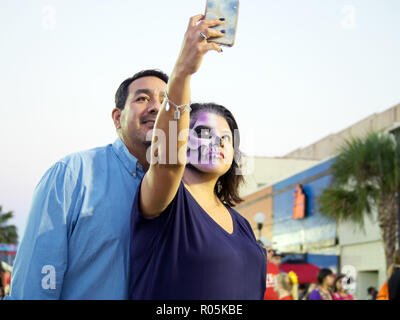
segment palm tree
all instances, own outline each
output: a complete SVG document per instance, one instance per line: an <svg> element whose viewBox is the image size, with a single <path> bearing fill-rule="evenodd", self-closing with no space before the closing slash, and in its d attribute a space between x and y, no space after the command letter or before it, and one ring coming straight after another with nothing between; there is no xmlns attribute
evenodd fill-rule
<svg viewBox="0 0 400 320"><path fill-rule="evenodd" d="M365 215L371 216L374 210L378 210L378 220L383 242L387 266L391 265L398 241L399 208L398 195L400 188L400 138L389 133L371 132L364 138L354 138L345 142L344 146L340 150L331 168L333 179L332 185L324 190L318 200L320 212L324 215L342 222L350 221L363 229Z"/></svg>
<svg viewBox="0 0 400 320"><path fill-rule="evenodd" d="M0 243L12 244L16 244L18 240L18 236L16 226L7 224L8 220L12 218L13 216L13 212L11 211L4 213L2 211L2 206L0 206Z"/></svg>

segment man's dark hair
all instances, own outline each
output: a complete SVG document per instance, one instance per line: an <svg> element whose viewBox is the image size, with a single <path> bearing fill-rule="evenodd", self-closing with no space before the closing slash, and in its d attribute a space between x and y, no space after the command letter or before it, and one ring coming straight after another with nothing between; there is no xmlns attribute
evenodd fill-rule
<svg viewBox="0 0 400 320"><path fill-rule="evenodd" d="M377 291L374 287L370 286L369 288L368 286L367 292L368 294L372 294L376 292Z"/></svg>
<svg viewBox="0 0 400 320"><path fill-rule="evenodd" d="M129 85L134 81L140 78L145 77L153 76L158 78L167 83L169 79L168 75L167 75L163 72L161 70L155 69L150 69L148 70L144 70L139 72L135 74L131 77L123 81L120 85L116 92L115 97L115 105L117 109L123 110L129 93L128 90Z"/></svg>
<svg viewBox="0 0 400 320"><path fill-rule="evenodd" d="M190 126L192 129L197 119L196 115L202 112L210 112L222 116L227 122L233 135L234 156L232 164L229 170L222 176L217 181L214 191L218 198L224 203L231 207L237 205L244 200L239 195L239 186L244 180L243 175L236 173L237 169L240 169L242 154L239 149L240 139L237 122L230 111L223 106L213 103L191 103Z"/></svg>
<svg viewBox="0 0 400 320"><path fill-rule="evenodd" d="M323 268L319 270L318 275L318 282L321 286L323 283L324 279L328 276L332 275L333 273L330 269L326 268Z"/></svg>

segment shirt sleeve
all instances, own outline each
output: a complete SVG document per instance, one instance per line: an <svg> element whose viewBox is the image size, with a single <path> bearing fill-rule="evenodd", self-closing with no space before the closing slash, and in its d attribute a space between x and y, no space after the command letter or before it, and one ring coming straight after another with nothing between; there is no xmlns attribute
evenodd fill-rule
<svg viewBox="0 0 400 320"><path fill-rule="evenodd" d="M18 249L13 269L10 295L4 299L60 299L64 276L68 266L68 240L71 229L71 218L78 200L79 189L74 176L64 162L58 162L45 173L35 190L23 238Z"/></svg>

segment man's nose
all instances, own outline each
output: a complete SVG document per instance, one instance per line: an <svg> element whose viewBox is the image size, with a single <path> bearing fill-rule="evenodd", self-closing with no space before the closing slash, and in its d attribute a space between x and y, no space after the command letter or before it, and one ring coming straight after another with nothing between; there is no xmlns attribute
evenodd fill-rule
<svg viewBox="0 0 400 320"><path fill-rule="evenodd" d="M157 114L159 111L161 107L161 102L157 101L159 100L154 100L149 103L148 104L148 111L149 113L153 113Z"/></svg>

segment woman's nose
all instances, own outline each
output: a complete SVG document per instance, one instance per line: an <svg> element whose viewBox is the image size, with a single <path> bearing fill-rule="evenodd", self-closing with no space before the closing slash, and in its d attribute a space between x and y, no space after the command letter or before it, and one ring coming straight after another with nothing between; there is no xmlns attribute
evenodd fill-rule
<svg viewBox="0 0 400 320"><path fill-rule="evenodd" d="M224 142L223 139L222 139L218 136L214 136L213 141L214 139L213 144L214 145L216 145L222 147L224 146Z"/></svg>

